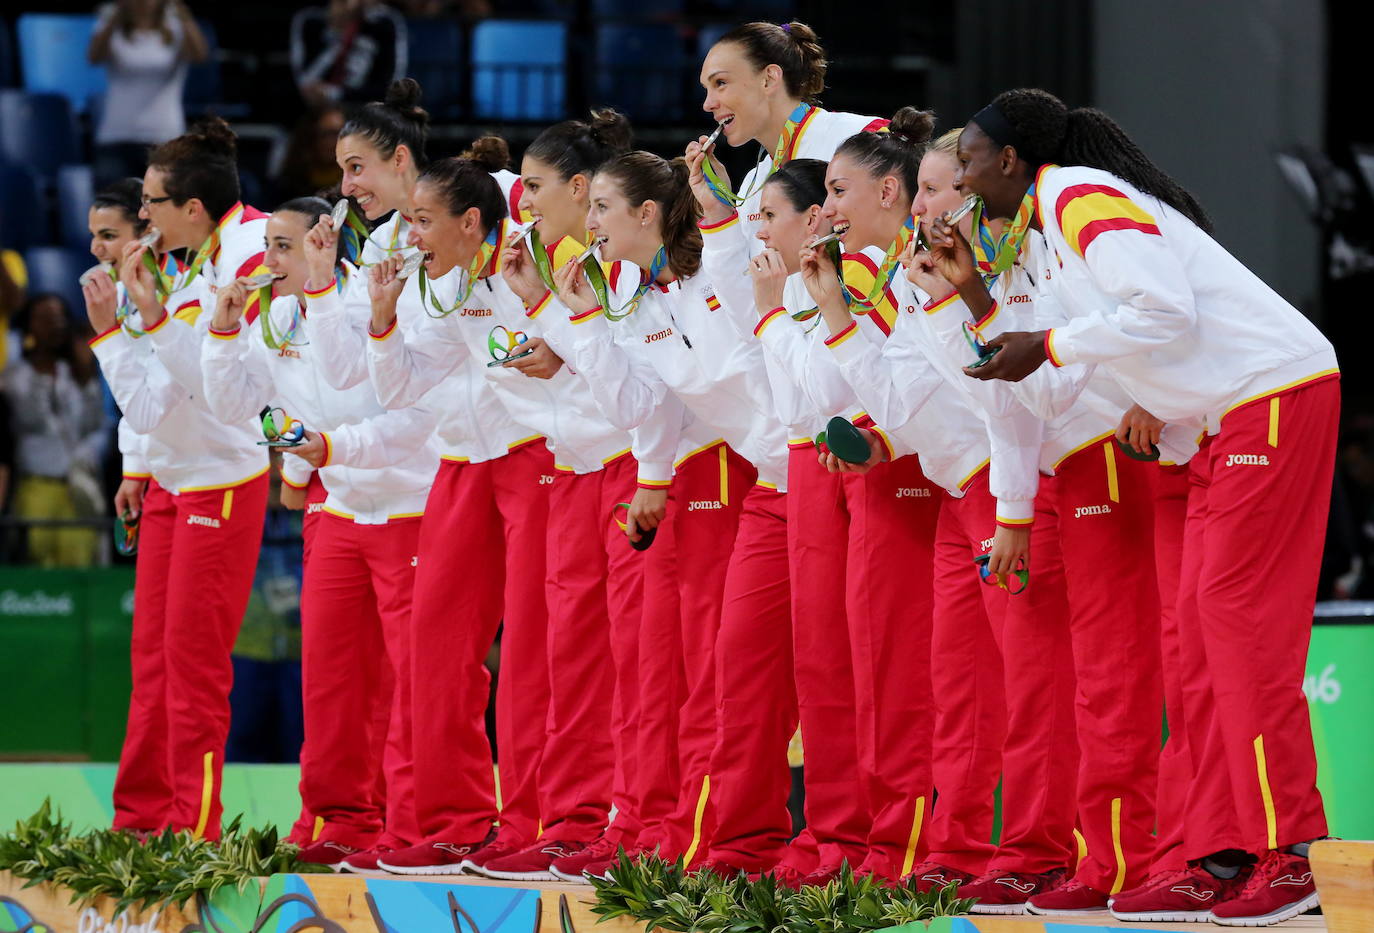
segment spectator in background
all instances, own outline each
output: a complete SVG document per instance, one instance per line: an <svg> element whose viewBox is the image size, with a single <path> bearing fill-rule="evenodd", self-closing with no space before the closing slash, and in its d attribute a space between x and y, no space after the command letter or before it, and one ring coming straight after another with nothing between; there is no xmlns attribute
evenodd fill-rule
<svg viewBox="0 0 1374 933"><path fill-rule="evenodd" d="M322 191L337 189L342 182L342 173L334 155L339 132L344 124L344 111L338 104L327 103L310 109L296 123L275 181L277 188L276 199L278 203L298 197L315 195Z"/></svg>
<svg viewBox="0 0 1374 933"><path fill-rule="evenodd" d="M94 366L76 355L69 310L62 298L51 293L34 296L20 313L23 341L22 353L5 373L5 385L16 449L12 514L19 519L69 519L97 517L105 513L104 498L97 476L109 426L102 404L100 381L94 377ZM95 529L74 527L50 528L34 527L28 535L29 560L46 567L88 566L95 558L98 539Z"/></svg>
<svg viewBox="0 0 1374 933"><path fill-rule="evenodd" d="M12 348L9 333L13 316L23 303L27 284L27 269L18 251L0 248L0 372L4 371L9 361ZM0 496L0 507L4 500Z"/></svg>
<svg viewBox="0 0 1374 933"><path fill-rule="evenodd" d="M92 63L107 65L108 88L95 139L94 173L97 186L131 175L143 175L148 148L185 133L185 117L182 100L188 65L206 60L208 43L183 0L119 0L102 6L87 54Z"/></svg>
<svg viewBox="0 0 1374 933"><path fill-rule="evenodd" d="M297 85L305 102L315 107L328 102L379 100L383 98L390 83L407 73L407 38L405 21L396 11L372 0L330 0L328 7L306 7L293 17L291 33L291 64Z"/></svg>

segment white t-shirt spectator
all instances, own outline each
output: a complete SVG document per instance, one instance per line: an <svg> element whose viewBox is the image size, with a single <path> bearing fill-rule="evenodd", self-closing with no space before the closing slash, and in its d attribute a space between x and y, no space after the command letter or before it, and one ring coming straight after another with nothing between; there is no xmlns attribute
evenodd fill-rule
<svg viewBox="0 0 1374 933"><path fill-rule="evenodd" d="M186 127L182 96L189 66L183 56L184 28L180 18L168 3L164 20L170 41L157 29L138 29L127 35L116 27L110 38L109 57L106 62L108 89L95 140L96 144L133 143L158 144L184 134ZM96 32L100 31L115 13L117 5L110 3L101 7Z"/></svg>

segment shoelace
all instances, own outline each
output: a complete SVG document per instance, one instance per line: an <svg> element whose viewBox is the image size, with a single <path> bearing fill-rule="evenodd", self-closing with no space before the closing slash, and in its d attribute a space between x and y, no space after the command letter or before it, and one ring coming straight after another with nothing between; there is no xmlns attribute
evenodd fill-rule
<svg viewBox="0 0 1374 933"><path fill-rule="evenodd" d="M1252 895L1260 889L1269 885L1285 867L1286 859L1276 851L1271 851L1254 866L1252 874L1242 889L1242 896Z"/></svg>
<svg viewBox="0 0 1374 933"><path fill-rule="evenodd" d="M615 854L620 843L609 838L603 835L592 842L585 851L585 854L596 857L602 857Z"/></svg>

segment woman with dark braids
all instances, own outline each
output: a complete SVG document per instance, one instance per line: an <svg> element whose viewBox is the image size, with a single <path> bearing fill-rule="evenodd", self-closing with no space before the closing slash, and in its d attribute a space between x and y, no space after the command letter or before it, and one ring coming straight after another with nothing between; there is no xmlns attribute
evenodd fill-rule
<svg viewBox="0 0 1374 933"><path fill-rule="evenodd" d="M1308 712L1301 688L1328 502L1339 402L1338 372L1333 348L1312 324L1207 235L1208 220L1196 201L1163 173L1101 111L1068 108L1047 92L1026 89L1006 92L974 117L960 139L961 185L982 197L988 217L1017 217L1045 235L1047 260L1036 275L1038 295L1057 299L1068 322L1042 330L1005 333L989 341L995 358L968 374L982 379L1022 380L1043 366L1100 365L1142 407L1167 423L1187 425L1204 436L1194 459L1176 616L1184 648L1205 659L1205 687L1185 693L1183 721L1195 768L1186 821L1196 832L1144 884L1112 898L1112 911L1126 919L1210 919L1222 925L1269 925L1302 913L1319 903L1307 858L1308 842L1326 835ZM983 314L992 301L978 274L953 283L974 314ZM965 269L972 251L965 239L939 224L932 239L938 253L959 255ZM979 259L994 266L1017 247L1011 236L981 248ZM1259 858L1252 869L1233 850Z"/></svg>

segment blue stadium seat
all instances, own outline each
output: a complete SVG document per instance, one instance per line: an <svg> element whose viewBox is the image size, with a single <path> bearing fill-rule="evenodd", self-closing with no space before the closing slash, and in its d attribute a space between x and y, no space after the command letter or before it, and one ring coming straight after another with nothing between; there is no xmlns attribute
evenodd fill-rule
<svg viewBox="0 0 1374 933"><path fill-rule="evenodd" d="M53 179L59 166L76 163L79 159L76 125L68 100L62 95L50 93L28 93L14 89L0 90L0 158L27 166L45 180Z"/></svg>
<svg viewBox="0 0 1374 933"><path fill-rule="evenodd" d="M448 120L459 118L463 110L462 76L465 70L465 48L462 26L456 19L446 18L407 20L408 62L407 74L416 79L424 90L423 106L437 119Z"/></svg>
<svg viewBox="0 0 1374 933"><path fill-rule="evenodd" d="M683 118L683 90L689 86L683 40L676 27L669 25L637 25L607 24L596 28L595 99L623 111L633 120L669 121Z"/></svg>
<svg viewBox="0 0 1374 933"><path fill-rule="evenodd" d="M88 249L91 240L88 224L88 214L94 194L94 183L92 170L89 165L70 165L59 168L56 179L58 230L58 241L61 245L75 249Z"/></svg>
<svg viewBox="0 0 1374 933"><path fill-rule="evenodd" d="M594 21L616 20L646 22L670 22L682 16L684 4L682 0L591 0L591 14Z"/></svg>
<svg viewBox="0 0 1374 933"><path fill-rule="evenodd" d="M517 120L553 120L563 118L565 110L566 25L560 22L497 20L486 20L475 27L472 40L473 108L475 117Z"/></svg>
<svg viewBox="0 0 1374 933"><path fill-rule="evenodd" d="M54 291L68 301L74 320L85 317L85 305L78 279L84 271L94 265L95 261L88 251L56 246L30 247L23 255L29 276L28 295Z"/></svg>
<svg viewBox="0 0 1374 933"><path fill-rule="evenodd" d="M20 249L49 242L47 219L43 209L38 182L33 173L26 166L7 163L0 159L0 247Z"/></svg>
<svg viewBox="0 0 1374 933"><path fill-rule="evenodd" d="M87 58L87 49L97 19L94 15L26 13L18 17L18 45L21 50L23 87L32 92L61 94L67 97L74 109L80 112L85 110L91 97L104 95L106 88L106 79L103 67L90 64Z"/></svg>
<svg viewBox="0 0 1374 933"><path fill-rule="evenodd" d="M219 107L222 97L222 92L219 63L216 56L218 51L217 34L212 23L204 18L197 18L197 23L205 37L208 47L207 59L203 62L189 66L183 92L183 104L190 118Z"/></svg>
<svg viewBox="0 0 1374 933"><path fill-rule="evenodd" d="M14 81L15 64L14 47L8 22L0 18L0 88L11 87Z"/></svg>

